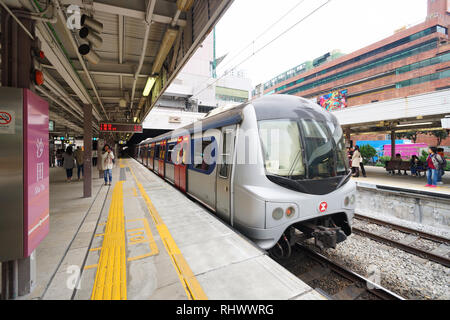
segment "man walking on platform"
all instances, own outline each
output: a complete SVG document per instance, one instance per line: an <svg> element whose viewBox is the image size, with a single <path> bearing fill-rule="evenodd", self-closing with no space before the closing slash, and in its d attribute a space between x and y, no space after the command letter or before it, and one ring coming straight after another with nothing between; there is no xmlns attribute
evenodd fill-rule
<svg viewBox="0 0 450 320"><path fill-rule="evenodd" d="M82 147L77 147L77 149L74 153L77 165L77 173L78 181L80 181L80 171L83 177L84 177L84 151L80 148Z"/></svg>

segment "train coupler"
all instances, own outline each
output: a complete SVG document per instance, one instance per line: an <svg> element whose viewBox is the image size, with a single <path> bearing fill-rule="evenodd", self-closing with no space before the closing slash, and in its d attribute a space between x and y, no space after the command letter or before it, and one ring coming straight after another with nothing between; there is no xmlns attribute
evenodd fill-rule
<svg viewBox="0 0 450 320"><path fill-rule="evenodd" d="M316 246L322 249L329 248L336 249L336 244L345 241L347 237L340 227L329 228L322 226L317 226L314 230L311 235L314 237Z"/></svg>

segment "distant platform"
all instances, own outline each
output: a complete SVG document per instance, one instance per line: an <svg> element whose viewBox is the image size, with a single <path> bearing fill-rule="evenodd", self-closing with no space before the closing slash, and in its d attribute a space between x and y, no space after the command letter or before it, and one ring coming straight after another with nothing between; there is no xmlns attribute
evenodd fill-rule
<svg viewBox="0 0 450 320"><path fill-rule="evenodd" d="M365 166L367 177L365 178L361 176L358 178L352 178L357 182L358 186L364 187L366 185L385 187L388 190L402 189L406 191L419 192L423 194L434 194L438 197L441 195L447 195L450 200L450 172L446 172L443 178L444 185L440 185L436 188L424 187L427 183L427 178L422 173L421 177L412 176L410 171L406 173L409 175L404 175L404 171L401 171L401 175L396 174L394 175L389 175L385 168Z"/></svg>
<svg viewBox="0 0 450 320"><path fill-rule="evenodd" d="M389 175L384 168L376 167L366 167L367 177L353 178L357 185L357 190L356 213L376 217L381 219L388 218L400 219L396 223L414 223L410 227L419 229L426 228L428 232L447 235L450 231L450 174L448 171L443 177L444 185L441 185L436 188L425 187L427 180L423 175L420 177L411 176L410 171L406 177L402 170L402 175Z"/></svg>

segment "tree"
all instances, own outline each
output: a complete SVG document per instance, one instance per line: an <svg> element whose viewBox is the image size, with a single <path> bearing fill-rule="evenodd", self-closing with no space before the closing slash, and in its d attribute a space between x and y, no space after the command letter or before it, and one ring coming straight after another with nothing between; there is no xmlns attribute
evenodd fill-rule
<svg viewBox="0 0 450 320"><path fill-rule="evenodd" d="M418 135L422 133L419 131L410 131L406 132L400 132L396 133L397 137L400 138L405 138L409 140L411 140L415 143L416 143L418 136Z"/></svg>
<svg viewBox="0 0 450 320"><path fill-rule="evenodd" d="M368 159L372 159L372 163L373 161L373 157L377 156L377 153L375 148L374 148L370 145L367 144L360 147L360 151L361 155L366 162L366 164Z"/></svg>
<svg viewBox="0 0 450 320"><path fill-rule="evenodd" d="M445 140L449 135L447 131L448 130L440 130L436 131L430 131L429 134L436 137L437 139L437 145L440 146L443 140Z"/></svg>

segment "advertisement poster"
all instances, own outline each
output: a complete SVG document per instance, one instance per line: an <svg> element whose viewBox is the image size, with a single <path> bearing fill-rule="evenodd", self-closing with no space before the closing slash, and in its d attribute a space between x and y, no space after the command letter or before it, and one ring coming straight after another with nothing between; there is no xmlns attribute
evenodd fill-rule
<svg viewBox="0 0 450 320"><path fill-rule="evenodd" d="M347 98L348 90L343 90L339 91L335 91L329 94L322 96L318 98L318 103L326 110L330 111L339 110L347 107Z"/></svg>

